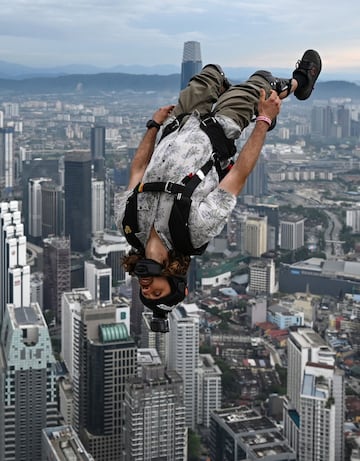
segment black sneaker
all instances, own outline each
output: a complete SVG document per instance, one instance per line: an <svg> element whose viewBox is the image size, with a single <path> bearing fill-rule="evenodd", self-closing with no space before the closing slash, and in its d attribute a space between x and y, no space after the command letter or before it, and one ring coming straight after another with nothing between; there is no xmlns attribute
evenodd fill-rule
<svg viewBox="0 0 360 461"><path fill-rule="evenodd" d="M284 79L276 77L275 77L268 71L264 70L260 70L255 72L252 76L260 76L264 78L270 85L272 89L272 90L276 91L279 96L283 91L287 91L287 92L286 96L290 94L291 88L291 79Z"/></svg>
<svg viewBox="0 0 360 461"><path fill-rule="evenodd" d="M309 98L314 88L315 83L321 71L322 65L321 59L319 54L314 50L310 50L306 50L301 60L297 62L296 68L293 72L293 78L301 82L297 88L294 93L297 99L301 100L305 100ZM302 83L304 80L304 76L306 79L306 84Z"/></svg>

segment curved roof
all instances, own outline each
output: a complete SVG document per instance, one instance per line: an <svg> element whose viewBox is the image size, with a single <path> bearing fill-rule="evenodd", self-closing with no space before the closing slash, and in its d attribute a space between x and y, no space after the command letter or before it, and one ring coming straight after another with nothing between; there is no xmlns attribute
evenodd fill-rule
<svg viewBox="0 0 360 461"><path fill-rule="evenodd" d="M127 328L125 323L118 323L114 324L100 325L100 338L103 343L127 340L129 336Z"/></svg>

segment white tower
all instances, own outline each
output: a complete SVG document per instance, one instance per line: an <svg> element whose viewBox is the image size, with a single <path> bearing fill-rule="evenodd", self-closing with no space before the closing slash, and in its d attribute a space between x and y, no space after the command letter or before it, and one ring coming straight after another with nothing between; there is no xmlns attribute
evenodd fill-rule
<svg viewBox="0 0 360 461"><path fill-rule="evenodd" d="M184 383L184 395L186 426L194 429L196 425L197 421L198 404L196 371L199 366L199 316L197 304L181 304L174 309L169 316L171 333L168 336L169 343L167 364L169 369L177 371L182 378Z"/></svg>
<svg viewBox="0 0 360 461"><path fill-rule="evenodd" d="M104 231L105 213L105 198L104 181L92 179L92 235Z"/></svg>
<svg viewBox="0 0 360 461"><path fill-rule="evenodd" d="M17 201L1 202L0 205L0 325L4 315L6 304L13 303L17 307L30 305L30 269L26 262L26 239L21 221L21 214L19 210Z"/></svg>

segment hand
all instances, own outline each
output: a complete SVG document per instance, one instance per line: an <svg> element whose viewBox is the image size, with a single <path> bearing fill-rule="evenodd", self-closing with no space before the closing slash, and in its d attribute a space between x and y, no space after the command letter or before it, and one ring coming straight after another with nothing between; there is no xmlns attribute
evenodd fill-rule
<svg viewBox="0 0 360 461"><path fill-rule="evenodd" d="M279 97L275 91L272 91L269 97L266 100L266 94L264 89L260 89L260 96L258 104L258 115L262 116L266 116L272 120L279 114L281 105L281 101Z"/></svg>
<svg viewBox="0 0 360 461"><path fill-rule="evenodd" d="M153 120L161 125L162 125L167 118L175 107L174 105L168 105L158 109L153 115L152 118Z"/></svg>

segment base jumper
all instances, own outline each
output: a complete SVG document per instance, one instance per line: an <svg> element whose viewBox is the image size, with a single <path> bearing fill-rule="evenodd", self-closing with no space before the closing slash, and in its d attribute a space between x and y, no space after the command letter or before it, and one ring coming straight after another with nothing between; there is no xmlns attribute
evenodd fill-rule
<svg viewBox="0 0 360 461"><path fill-rule="evenodd" d="M297 64L290 79L275 78L270 72L262 70L255 72L245 83L230 85L220 66L212 64L206 65L199 74L195 75L181 92L176 106L170 105L158 109L147 123L147 130L138 148L131 165L128 189L121 199L118 218L118 225L133 248L123 261L125 270L139 278L141 302L153 311L153 318L150 325L153 331L169 332L167 313L187 295L186 275L192 255L204 253L208 242L220 233L236 204L236 198L243 188L260 155L268 131L274 128L281 104L281 100L293 93L298 100L309 99L321 69L321 58L315 50L307 50ZM235 161L231 160L236 152L234 141L255 117L254 127L247 141Z"/></svg>

